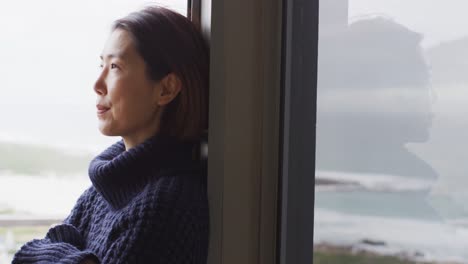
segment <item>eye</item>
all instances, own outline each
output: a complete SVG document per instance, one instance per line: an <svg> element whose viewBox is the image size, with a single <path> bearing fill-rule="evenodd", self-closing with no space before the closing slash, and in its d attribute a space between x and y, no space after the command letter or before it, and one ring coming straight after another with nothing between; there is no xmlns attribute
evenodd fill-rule
<svg viewBox="0 0 468 264"><path fill-rule="evenodd" d="M119 68L118 67L116 64L112 63L111 65L111 69Z"/></svg>

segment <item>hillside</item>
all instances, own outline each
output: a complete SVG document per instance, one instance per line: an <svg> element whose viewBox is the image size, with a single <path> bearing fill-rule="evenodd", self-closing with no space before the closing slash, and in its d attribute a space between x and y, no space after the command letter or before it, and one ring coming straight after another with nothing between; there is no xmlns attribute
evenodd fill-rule
<svg viewBox="0 0 468 264"><path fill-rule="evenodd" d="M69 153L63 150L45 146L23 144L4 142L0 142L0 171L6 171L10 174L23 174L32 175L47 174L51 173L60 176L64 176L72 174L80 174L87 173L87 167L94 155L82 153L80 154ZM2 174L0 173L0 178Z"/></svg>

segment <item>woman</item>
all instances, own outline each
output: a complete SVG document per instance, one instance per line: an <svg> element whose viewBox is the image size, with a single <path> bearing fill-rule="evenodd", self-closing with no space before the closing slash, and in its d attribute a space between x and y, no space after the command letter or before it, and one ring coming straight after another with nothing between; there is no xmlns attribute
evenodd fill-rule
<svg viewBox="0 0 468 264"><path fill-rule="evenodd" d="M149 7L116 21L102 54L101 72L94 86L97 97L97 114L101 133L110 136L121 136L122 140L111 146L91 161L88 172L93 185L81 195L70 215L60 224L50 229L44 239L38 239L28 242L15 254L13 263L174 263L206 263L208 242L208 210L206 188L206 167L200 158L199 151L200 140L207 127L208 73L208 48L200 33L188 19L170 10L158 7Z"/></svg>

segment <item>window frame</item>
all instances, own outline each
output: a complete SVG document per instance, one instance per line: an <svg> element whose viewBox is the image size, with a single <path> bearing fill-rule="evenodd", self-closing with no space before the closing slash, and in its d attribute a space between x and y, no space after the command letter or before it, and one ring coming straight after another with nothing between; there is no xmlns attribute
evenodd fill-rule
<svg viewBox="0 0 468 264"><path fill-rule="evenodd" d="M256 264L269 264L276 263L277 215L277 197L279 170L280 114L282 0L245 0L233 1L223 0L217 1L201 0L200 22L202 31L210 40L210 92L208 186L210 209L210 246L208 263L219 264L235 263Z"/></svg>
<svg viewBox="0 0 468 264"><path fill-rule="evenodd" d="M187 18L191 20L196 26L200 28L201 24L200 25L201 17L201 0L187 0Z"/></svg>
<svg viewBox="0 0 468 264"><path fill-rule="evenodd" d="M282 118L281 170L279 194L279 234L277 263L283 264L292 263L313 263L313 257L315 176L315 157L317 101L317 72L319 1L291 0L285 0L283 12L284 18L283 28L282 71L282 97L281 108Z"/></svg>
<svg viewBox="0 0 468 264"><path fill-rule="evenodd" d="M313 208L306 199L311 199L313 207L314 179L310 174L316 170L309 154L314 162L315 148L316 74L304 74L303 65L317 70L318 20L318 1L282 0L247 0L231 1L191 0L200 2L192 5L199 6L198 20L202 31L210 41L210 92L208 186L210 209L210 243L208 263L218 264L237 263L253 264L294 263L299 259L312 259L313 228L305 226L306 222L298 216L313 220ZM313 17L301 16L306 8L312 8ZM314 52L306 54L303 48L310 44ZM308 109L312 115L307 116L298 114ZM312 192L307 188L305 184L311 184ZM310 122L303 130L303 122ZM313 102L306 102L307 98L313 98ZM295 203L303 204L299 209ZM314 28L307 27L311 22ZM305 145L314 147L305 149Z"/></svg>

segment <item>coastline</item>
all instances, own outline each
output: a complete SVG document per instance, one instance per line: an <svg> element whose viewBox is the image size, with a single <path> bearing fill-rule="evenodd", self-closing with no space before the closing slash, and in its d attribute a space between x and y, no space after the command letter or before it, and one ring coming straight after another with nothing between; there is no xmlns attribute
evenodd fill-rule
<svg viewBox="0 0 468 264"><path fill-rule="evenodd" d="M423 260L424 254L420 252L408 252L402 251L389 254L378 253L378 252L360 247L356 245L335 245L328 243L320 243L315 245L314 246L314 264L336 264L340 263L357 264L371 264L375 263L386 264L463 264L463 262L451 261L437 261Z"/></svg>

